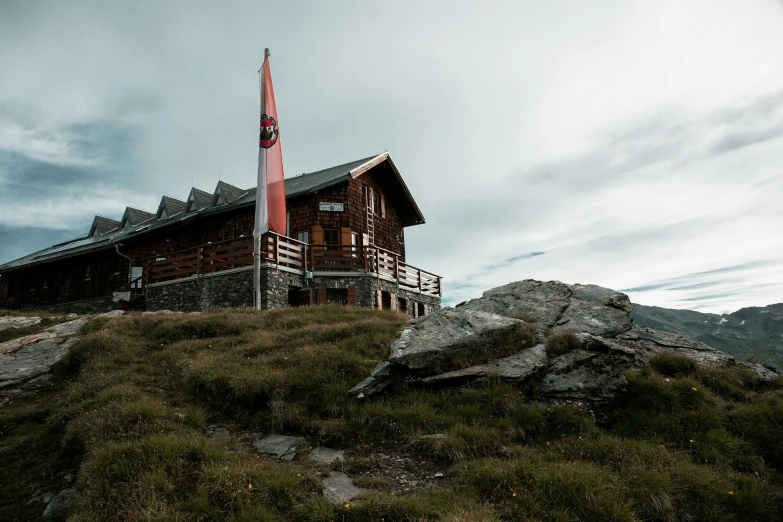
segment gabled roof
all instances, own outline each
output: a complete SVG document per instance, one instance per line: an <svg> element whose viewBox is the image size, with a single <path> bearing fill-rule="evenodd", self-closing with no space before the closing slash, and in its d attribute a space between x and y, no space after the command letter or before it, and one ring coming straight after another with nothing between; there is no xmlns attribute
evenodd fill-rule
<svg viewBox="0 0 783 522"><path fill-rule="evenodd" d="M379 182L384 184L389 196L399 207L399 213L403 226L411 226L425 223L425 219L388 152L379 154L327 169L290 178L285 178L285 190L287 199L316 192L360 176L372 170L377 173ZM252 188L238 203L255 202L256 189Z"/></svg>
<svg viewBox="0 0 783 522"><path fill-rule="evenodd" d="M213 207L234 202L246 193L247 191L221 181L219 181L212 196L211 206Z"/></svg>
<svg viewBox="0 0 783 522"><path fill-rule="evenodd" d="M245 191L224 183L223 188L229 199L228 204L211 207L213 195L194 188L190 194L198 208L199 212L187 214L183 211L175 215L174 209L186 204L173 198L164 197L160 203L168 205L168 218L155 220L153 214L129 207L123 215L123 220L127 216L133 227L119 228L119 222L96 216L93 226L99 218L101 223L116 224L114 228L93 237L84 236L53 246L1 265L0 272L106 249L113 249L115 244L179 223L186 219L212 215L255 205L256 187ZM286 198L292 198L315 192L360 176L371 170L377 173L377 178L384 186L388 199L393 200L398 207L400 217L404 226L409 226L424 223L424 218L402 179L389 154L384 153L327 169L285 179ZM244 193L231 202L235 190Z"/></svg>
<svg viewBox="0 0 783 522"><path fill-rule="evenodd" d="M285 192L287 197L291 197L311 193L339 183L351 179L351 170L361 166L378 156L372 156L330 168L285 179Z"/></svg>
<svg viewBox="0 0 783 522"><path fill-rule="evenodd" d="M92 237L97 234L99 235L104 234L112 230L119 228L120 222L111 219L96 215L91 226L87 237Z"/></svg>
<svg viewBox="0 0 783 522"><path fill-rule="evenodd" d="M211 194L193 187L186 201L185 212L186 213L197 211L204 209L209 208L211 202L212 196Z"/></svg>
<svg viewBox="0 0 783 522"><path fill-rule="evenodd" d="M163 196L159 205L156 215L156 220L171 218L171 217L181 213L184 209L186 204L182 201L167 196Z"/></svg>
<svg viewBox="0 0 783 522"><path fill-rule="evenodd" d="M148 212L130 207L127 207L120 222L121 223L120 227L125 228L129 226L132 227L153 219L155 216Z"/></svg>

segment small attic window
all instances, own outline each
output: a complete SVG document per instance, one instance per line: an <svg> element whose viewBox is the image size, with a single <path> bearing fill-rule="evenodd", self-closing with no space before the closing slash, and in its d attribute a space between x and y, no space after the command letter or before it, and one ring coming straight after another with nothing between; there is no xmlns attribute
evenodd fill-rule
<svg viewBox="0 0 783 522"><path fill-rule="evenodd" d="M185 213L188 213L198 211L198 209L195 201L192 195L188 200L186 206Z"/></svg>
<svg viewBox="0 0 783 522"><path fill-rule="evenodd" d="M95 234L97 230L95 226L92 226L90 229L89 234L88 232L88 237L93 237Z"/></svg>
<svg viewBox="0 0 783 522"><path fill-rule="evenodd" d="M162 219L168 217L167 214L166 208L165 207L161 207L158 212L157 219Z"/></svg>
<svg viewBox="0 0 783 522"><path fill-rule="evenodd" d="M119 227L123 229L128 228L132 226L129 220L130 219L125 218L122 222L121 227Z"/></svg>
<svg viewBox="0 0 783 522"><path fill-rule="evenodd" d="M219 194L216 194L213 200L213 206L217 206L225 204L225 202L222 194L218 193Z"/></svg>

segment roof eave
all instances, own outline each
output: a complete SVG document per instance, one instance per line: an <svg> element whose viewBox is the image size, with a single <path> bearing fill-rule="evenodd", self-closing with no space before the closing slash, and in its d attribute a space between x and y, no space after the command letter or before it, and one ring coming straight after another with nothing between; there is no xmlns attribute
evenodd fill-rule
<svg viewBox="0 0 783 522"><path fill-rule="evenodd" d="M411 204L418 219L417 222L407 226L419 225L425 223L425 219L422 213L405 183L389 153L385 152L350 171L350 176L354 179L367 172L371 169L387 160L391 166L393 171Z"/></svg>

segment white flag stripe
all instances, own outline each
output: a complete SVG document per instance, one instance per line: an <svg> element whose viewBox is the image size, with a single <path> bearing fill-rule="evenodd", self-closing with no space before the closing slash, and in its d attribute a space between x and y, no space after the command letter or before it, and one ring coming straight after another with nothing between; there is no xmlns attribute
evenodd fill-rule
<svg viewBox="0 0 783 522"><path fill-rule="evenodd" d="M266 149L259 145L258 172L257 183L255 223L253 235L256 238L269 231L268 209L267 202L267 174ZM260 116L265 113L265 100L263 70L263 65L259 71L260 104L259 123L260 126ZM260 127L256 131L257 139L260 133Z"/></svg>

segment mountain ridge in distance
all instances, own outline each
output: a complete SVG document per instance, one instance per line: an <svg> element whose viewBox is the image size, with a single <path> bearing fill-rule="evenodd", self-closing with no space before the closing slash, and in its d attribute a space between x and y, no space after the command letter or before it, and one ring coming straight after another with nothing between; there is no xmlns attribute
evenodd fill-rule
<svg viewBox="0 0 783 522"><path fill-rule="evenodd" d="M668 332L684 335L739 358L753 356L763 359L779 370L783 370L783 303L774 304L763 307L752 307L742 308L729 314L717 314L705 313L689 310L671 309L634 303L631 314L636 324Z"/></svg>

